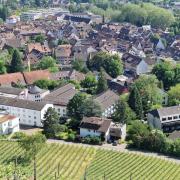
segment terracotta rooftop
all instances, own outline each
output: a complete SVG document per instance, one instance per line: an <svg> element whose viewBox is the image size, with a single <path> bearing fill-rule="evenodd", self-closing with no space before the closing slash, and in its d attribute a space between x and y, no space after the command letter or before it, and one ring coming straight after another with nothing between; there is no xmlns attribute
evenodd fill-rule
<svg viewBox="0 0 180 180"><path fill-rule="evenodd" d="M47 70L39 70L37 71L25 72L23 73L25 81L27 84L32 84L36 81L42 79L50 79L50 72Z"/></svg>
<svg viewBox="0 0 180 180"><path fill-rule="evenodd" d="M16 118L15 116L9 115L2 115L4 116L0 116L0 123L4 123L4 122L12 120Z"/></svg>

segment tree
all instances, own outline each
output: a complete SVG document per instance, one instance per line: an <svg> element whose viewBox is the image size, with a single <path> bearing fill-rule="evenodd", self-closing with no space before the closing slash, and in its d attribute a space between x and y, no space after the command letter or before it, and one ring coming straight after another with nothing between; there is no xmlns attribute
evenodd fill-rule
<svg viewBox="0 0 180 180"><path fill-rule="evenodd" d="M81 81L81 86L86 89L87 89L88 94L89 93L93 93L95 91L97 84L97 82L95 76L91 74L88 74L85 78L85 79Z"/></svg>
<svg viewBox="0 0 180 180"><path fill-rule="evenodd" d="M92 117L92 116L99 117L102 115L102 112L100 104L94 100L92 99L94 98L89 98L85 100L85 101L81 106L81 111L83 115L83 116Z"/></svg>
<svg viewBox="0 0 180 180"><path fill-rule="evenodd" d="M156 77L157 76L151 75L141 75L135 82L134 84L137 88L141 98L142 102L142 104L144 115L150 110L153 105L160 104L161 106L162 102L162 95L163 94L159 93L159 89L158 86L159 82Z"/></svg>
<svg viewBox="0 0 180 180"><path fill-rule="evenodd" d="M114 77L114 78L123 73L123 67L122 62L118 55L112 55L108 53L102 52L98 52L92 59L88 59L87 64L88 68L92 70L95 70L100 71L101 68L105 68L104 69L110 76Z"/></svg>
<svg viewBox="0 0 180 180"><path fill-rule="evenodd" d="M97 85L97 93L100 93L107 90L108 89L107 80L106 79L104 70L101 68L100 70L99 77Z"/></svg>
<svg viewBox="0 0 180 180"><path fill-rule="evenodd" d="M56 65L56 60L49 56L46 56L42 58L38 65L38 69L48 69L52 72L57 72L58 70L57 63Z"/></svg>
<svg viewBox="0 0 180 180"><path fill-rule="evenodd" d="M69 102L67 106L68 114L69 116L78 120L79 122L82 119L83 115L81 110L82 108L81 109L82 103L83 105L87 97L87 95L83 93L79 93L75 95Z"/></svg>
<svg viewBox="0 0 180 180"><path fill-rule="evenodd" d="M45 36L41 34L42 35L37 35L35 38L35 42L40 43L44 43L45 39Z"/></svg>
<svg viewBox="0 0 180 180"><path fill-rule="evenodd" d="M38 133L36 134L35 134L31 136L26 136L19 141L19 144L22 149L24 149L27 154L29 158L33 158L34 164L34 180L38 179L37 178L36 171L36 157L38 153L42 148L45 144L46 140L45 136L39 133Z"/></svg>
<svg viewBox="0 0 180 180"><path fill-rule="evenodd" d="M7 71L4 60L0 58L0 74L5 74Z"/></svg>
<svg viewBox="0 0 180 180"><path fill-rule="evenodd" d="M54 108L48 108L48 109L44 116L44 120L42 121L43 127L43 132L46 136L47 137L55 137L56 135L59 124L59 116L57 112L56 112Z"/></svg>
<svg viewBox="0 0 180 180"><path fill-rule="evenodd" d="M4 20L2 21L5 21L9 13L8 10L9 9L5 6L4 6L0 8L0 18Z"/></svg>
<svg viewBox="0 0 180 180"><path fill-rule="evenodd" d="M11 64L10 65L10 69L12 73L15 72L22 72L23 70L23 65L21 57L19 51L16 49L14 49L12 56Z"/></svg>
<svg viewBox="0 0 180 180"><path fill-rule="evenodd" d="M168 104L169 106L178 105L180 104L180 83L175 86L171 87L169 91L168 92Z"/></svg>
<svg viewBox="0 0 180 180"><path fill-rule="evenodd" d="M135 111L133 112L136 112L137 117L140 119L144 118L143 117L143 109L141 96L137 87L134 85L131 89L129 98L128 102L130 107Z"/></svg>
<svg viewBox="0 0 180 180"><path fill-rule="evenodd" d="M116 122L124 124L124 123L128 123L135 119L136 117L135 113L133 112L125 100L121 98L118 102L115 107L115 110L112 116L113 121Z"/></svg>

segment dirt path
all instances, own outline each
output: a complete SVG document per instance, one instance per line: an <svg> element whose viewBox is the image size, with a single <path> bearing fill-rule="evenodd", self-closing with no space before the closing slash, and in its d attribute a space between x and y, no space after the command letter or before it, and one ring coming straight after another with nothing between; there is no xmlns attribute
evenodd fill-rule
<svg viewBox="0 0 180 180"><path fill-rule="evenodd" d="M54 143L67 144L80 146L91 147L102 149L111 150L113 150L121 152L129 152L143 155L147 156L151 156L166 160L167 160L180 164L180 159L175 158L164 155L161 154L148 152L136 150L126 149L127 144L122 144L117 146L113 146L110 144L104 144L101 146L95 145L91 145L79 143L68 142L61 140L48 139L47 143Z"/></svg>

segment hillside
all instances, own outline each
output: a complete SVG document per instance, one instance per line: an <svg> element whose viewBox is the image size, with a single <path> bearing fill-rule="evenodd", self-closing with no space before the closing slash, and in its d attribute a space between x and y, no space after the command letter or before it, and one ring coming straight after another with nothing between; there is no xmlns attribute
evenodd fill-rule
<svg viewBox="0 0 180 180"><path fill-rule="evenodd" d="M149 179L153 180L161 179L166 180L174 179L172 180L180 179L180 169L179 165L171 162L152 157L146 157L141 155L137 155L132 153L123 153L105 150L101 150L93 148L69 145L63 145L51 144L43 148L38 155L37 170L38 180L55 179L59 179L76 180L82 179L86 174L86 179L90 180L93 179L105 179L130 179L130 178L139 180L143 179ZM13 163L16 156L19 157L23 154L17 143L9 142L4 142L0 141L0 179L11 178L14 171L14 165ZM20 165L22 158L18 158L18 164L17 168L20 173L21 170L21 174L27 174L21 176L21 179L29 179L32 174L32 164L26 165L28 164Z"/></svg>

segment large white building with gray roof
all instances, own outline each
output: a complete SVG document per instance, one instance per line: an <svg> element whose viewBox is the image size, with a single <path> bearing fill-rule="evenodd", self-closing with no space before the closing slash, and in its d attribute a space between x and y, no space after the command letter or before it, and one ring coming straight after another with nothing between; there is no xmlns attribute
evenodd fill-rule
<svg viewBox="0 0 180 180"><path fill-rule="evenodd" d="M158 109L153 110L149 112L147 117L149 125L153 127L154 128L160 129L164 131L164 132L168 132L176 130L180 130L180 106L173 106L169 107L166 107Z"/></svg>
<svg viewBox="0 0 180 180"><path fill-rule="evenodd" d="M53 105L52 104L48 104L44 102L37 102L20 99L4 97L0 97L0 109L2 110L6 110L9 114L14 116L19 117L20 121L20 125L36 126L41 127L42 127L42 121L44 120L44 116L48 108L52 107L53 109Z"/></svg>

